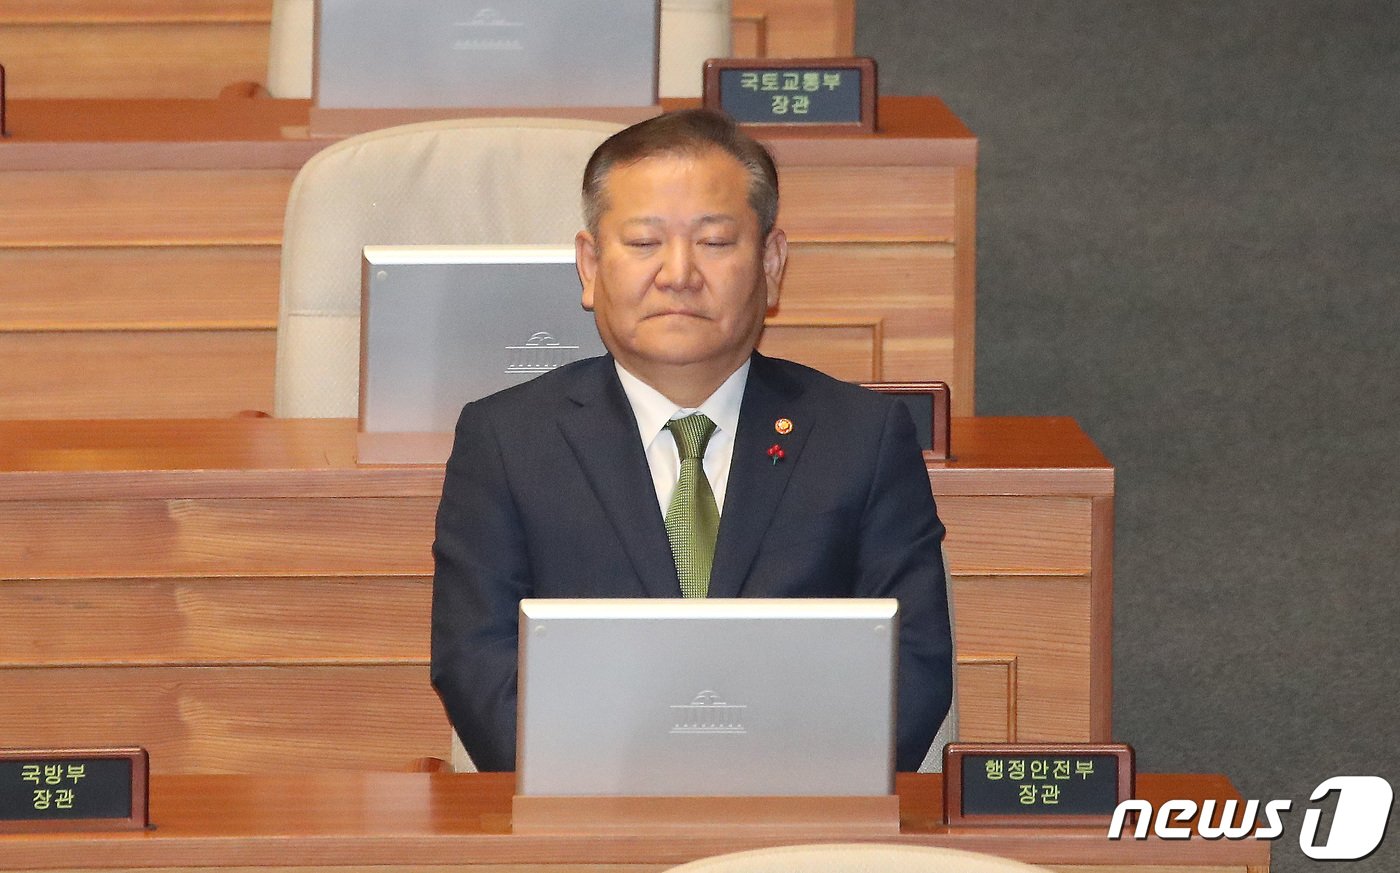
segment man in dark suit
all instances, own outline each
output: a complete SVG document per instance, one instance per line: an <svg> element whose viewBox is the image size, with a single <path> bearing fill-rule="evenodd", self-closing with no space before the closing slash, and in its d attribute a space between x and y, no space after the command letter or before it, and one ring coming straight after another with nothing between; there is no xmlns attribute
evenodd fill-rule
<svg viewBox="0 0 1400 873"><path fill-rule="evenodd" d="M897 767L917 769L948 709L951 693L951 647L940 545L943 536L909 415L901 404L795 364L754 353L766 312L776 307L787 251L785 235L775 227L778 177L767 151L721 115L698 110L665 115L624 130L599 147L584 174L585 229L575 239L584 306L592 311L609 356L577 362L463 408L436 524L431 676L453 724L480 770L514 768L518 602L525 597L898 597L900 606Z"/></svg>

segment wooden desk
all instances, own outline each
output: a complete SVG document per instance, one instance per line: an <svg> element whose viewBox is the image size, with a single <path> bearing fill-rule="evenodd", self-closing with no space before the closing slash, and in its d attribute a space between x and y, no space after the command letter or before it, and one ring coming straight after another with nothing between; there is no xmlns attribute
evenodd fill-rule
<svg viewBox="0 0 1400 873"><path fill-rule="evenodd" d="M13 76L14 97L27 98L211 98L229 84L242 81L265 82L267 66L272 0L10 0L0 8L0 54ZM780 57L849 56L854 50L855 0L734 0L731 13L732 45L735 56Z"/></svg>
<svg viewBox="0 0 1400 873"><path fill-rule="evenodd" d="M0 837L0 871L135 869L273 869L282 871L372 867L385 873L479 869L506 873L584 871L650 873L702 857L792 842L757 835L700 833L686 837L527 836L508 833L513 774L338 774L291 779L239 776L165 776L151 779L151 813L156 829L145 833ZM996 854L1065 871L1191 871L1265 873L1270 861L1268 841L1105 839L1106 828L950 830L941 824L941 776L900 775L902 834L879 842L939 846ZM1240 799L1225 776L1140 775L1138 795L1158 804L1168 799Z"/></svg>
<svg viewBox="0 0 1400 873"><path fill-rule="evenodd" d="M449 729L427 674L432 528L443 473L441 467L356 467L353 420L224 419L0 422L0 718L6 746L145 745L157 773L258 771L292 767L399 770L419 756L446 756ZM930 480L949 534L946 547L954 582L961 737L967 740L1109 740L1111 729L1111 567L1113 468L1070 419L954 419L954 461L928 463Z"/></svg>
<svg viewBox="0 0 1400 873"><path fill-rule="evenodd" d="M15 101L10 109L13 137L0 146L0 419L218 417L246 409L271 410L282 222L288 188L299 167L330 141L306 138L306 101L236 100ZM850 381L944 380L950 382L955 415L971 415L974 407L974 221L976 138L935 98L886 97L880 103L882 133L873 137L772 136L783 192L781 221L793 244L781 309L769 323L761 350L806 362Z"/></svg>

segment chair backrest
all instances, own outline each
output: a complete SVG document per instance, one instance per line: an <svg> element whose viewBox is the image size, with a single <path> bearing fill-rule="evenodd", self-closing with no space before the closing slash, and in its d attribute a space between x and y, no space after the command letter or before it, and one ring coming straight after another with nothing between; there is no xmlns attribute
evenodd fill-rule
<svg viewBox="0 0 1400 873"><path fill-rule="evenodd" d="M662 0L659 55L659 94L664 97L699 97L701 85L701 66L706 58L728 56L730 52L730 18L731 0ZM271 20L267 88L272 97L306 99L312 97L312 82L315 0L273 0Z"/></svg>
<svg viewBox="0 0 1400 873"><path fill-rule="evenodd" d="M731 54L731 0L661 0L658 84L659 95L663 97L700 97L702 92L704 60L727 57Z"/></svg>
<svg viewBox="0 0 1400 873"><path fill-rule="evenodd" d="M992 855L938 847L874 844L817 844L775 847L715 856L672 867L670 873L1050 873L1046 868Z"/></svg>
<svg viewBox="0 0 1400 873"><path fill-rule="evenodd" d="M273 0L270 26L268 64L266 87L271 97L289 99L308 99L312 96L314 39L315 0Z"/></svg>
<svg viewBox="0 0 1400 873"><path fill-rule="evenodd" d="M380 130L347 139L320 152L307 162L291 186L284 225L274 412L279 417L354 417L358 411L361 250L365 244L570 244L581 223L579 185L586 160L601 141L621 127L617 124L576 120L529 118L490 118L430 122Z"/></svg>

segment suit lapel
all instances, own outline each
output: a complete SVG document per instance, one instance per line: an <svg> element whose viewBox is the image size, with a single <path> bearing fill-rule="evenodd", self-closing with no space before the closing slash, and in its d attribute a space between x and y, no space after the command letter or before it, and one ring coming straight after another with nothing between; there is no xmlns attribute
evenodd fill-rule
<svg viewBox="0 0 1400 873"><path fill-rule="evenodd" d="M598 364L583 371L567 395L574 407L561 416L560 427L628 557L647 597L680 597L680 588L663 521L655 499L655 492L634 415L616 375L611 356L599 359Z"/></svg>
<svg viewBox="0 0 1400 873"><path fill-rule="evenodd" d="M745 390L736 437L709 590L711 597L737 597L791 477L798 468L802 449L817 420L805 402L802 385L784 376L768 359L755 353ZM792 432L780 435L774 427L781 418L792 422ZM781 447L785 456L775 464L767 451L775 444Z"/></svg>

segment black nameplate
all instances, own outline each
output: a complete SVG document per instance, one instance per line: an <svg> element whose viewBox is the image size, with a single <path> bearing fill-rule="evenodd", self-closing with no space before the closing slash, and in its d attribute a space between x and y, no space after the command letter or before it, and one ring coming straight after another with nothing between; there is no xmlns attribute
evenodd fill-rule
<svg viewBox="0 0 1400 873"><path fill-rule="evenodd" d="M998 824L1051 825L1094 825L1109 822L1119 803L1132 797L1134 772L1133 749L1123 744L949 744L944 756L945 820L950 825Z"/></svg>
<svg viewBox="0 0 1400 873"><path fill-rule="evenodd" d="M4 65L0 65L0 137L8 137L8 131L6 123L6 78Z"/></svg>
<svg viewBox="0 0 1400 873"><path fill-rule="evenodd" d="M0 832L20 832L66 830L119 830L144 828L148 822L148 755L143 749L117 749L109 750L0 750Z"/></svg>
<svg viewBox="0 0 1400 873"><path fill-rule="evenodd" d="M705 107L725 112L742 125L762 128L794 128L819 132L874 132L876 128L876 68L872 58L766 59L712 59L705 62L702 103Z"/></svg>

